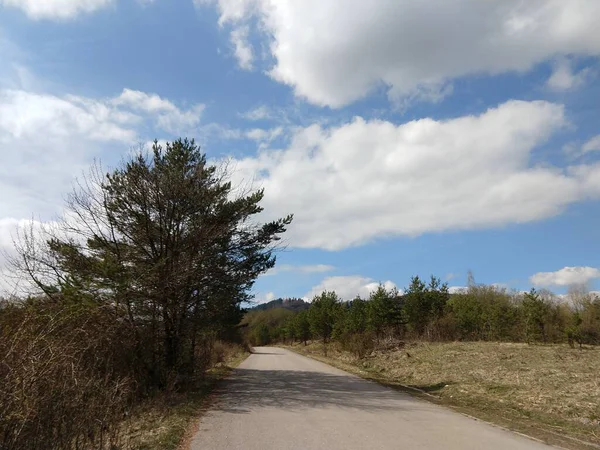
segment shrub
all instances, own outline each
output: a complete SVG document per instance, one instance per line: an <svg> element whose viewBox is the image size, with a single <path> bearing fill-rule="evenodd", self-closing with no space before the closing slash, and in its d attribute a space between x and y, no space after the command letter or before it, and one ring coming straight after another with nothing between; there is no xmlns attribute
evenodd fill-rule
<svg viewBox="0 0 600 450"><path fill-rule="evenodd" d="M358 333L345 335L343 339L340 340L343 350L351 352L357 358L361 359L372 352L375 348L376 338L375 334L367 331L362 333Z"/></svg>
<svg viewBox="0 0 600 450"><path fill-rule="evenodd" d="M127 356L127 331L112 313L104 309L74 306L67 307L54 304L35 303L22 307L10 305L0 309L0 448L7 450L50 448L64 449L90 447L101 448L115 438L112 432L116 424L122 420L136 389L132 363Z"/></svg>

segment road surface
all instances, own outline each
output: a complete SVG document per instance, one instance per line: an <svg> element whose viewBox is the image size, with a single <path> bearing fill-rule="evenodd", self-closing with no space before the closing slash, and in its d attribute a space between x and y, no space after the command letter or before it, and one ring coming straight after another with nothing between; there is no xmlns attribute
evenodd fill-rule
<svg viewBox="0 0 600 450"><path fill-rule="evenodd" d="M467 417L447 409L365 380L322 363L279 348L260 347L234 371L222 388L217 400L211 409L200 421L198 431L191 444L191 450L277 450L296 449L303 450L406 449L417 450L424 449L547 450L551 447Z"/></svg>

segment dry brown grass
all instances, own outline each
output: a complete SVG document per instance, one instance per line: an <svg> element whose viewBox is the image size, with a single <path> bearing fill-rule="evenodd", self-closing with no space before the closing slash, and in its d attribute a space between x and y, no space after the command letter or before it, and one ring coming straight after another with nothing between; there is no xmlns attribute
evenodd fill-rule
<svg viewBox="0 0 600 450"><path fill-rule="evenodd" d="M243 361L248 355L247 350L240 346L216 341L214 348L214 366L206 372L205 377L199 381L195 389L181 393L166 393L150 400L137 407L131 416L121 424L118 449L139 450L172 450L185 447L185 439L192 434L194 424L210 404L210 394L216 384L230 373L231 369Z"/></svg>
<svg viewBox="0 0 600 450"><path fill-rule="evenodd" d="M571 448L595 448L579 441L600 444L600 346L574 350L565 345L533 345L508 343L470 342L449 343L414 343L386 350L376 350L363 358L358 358L333 343L324 358L322 344L292 347L297 351L321 359L367 378L400 388L404 385L419 389L435 396L440 402L480 418Z"/></svg>

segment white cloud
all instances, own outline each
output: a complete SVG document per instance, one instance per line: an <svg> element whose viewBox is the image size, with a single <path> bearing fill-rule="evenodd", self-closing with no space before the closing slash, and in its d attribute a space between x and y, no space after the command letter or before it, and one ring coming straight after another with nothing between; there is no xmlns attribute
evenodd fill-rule
<svg viewBox="0 0 600 450"><path fill-rule="evenodd" d="M253 67L252 63L253 59L253 50L248 41L249 28L246 26L235 28L231 33L230 38L234 48L234 54L240 67L245 70L251 70Z"/></svg>
<svg viewBox="0 0 600 450"><path fill-rule="evenodd" d="M112 103L119 106L122 105L126 105L136 110L140 110L153 113L162 112L172 112L178 110L170 101L163 99L156 94L148 94L144 92L125 88L119 96L113 99Z"/></svg>
<svg viewBox="0 0 600 450"><path fill-rule="evenodd" d="M216 4L220 14L219 24L230 24L234 33L252 23L267 42L274 64L270 73L273 78L294 88L296 94L315 104L339 107L363 97L375 88L386 87L392 99L423 98L437 100L447 92L448 83L459 77L471 74L492 74L527 71L536 64L561 55L600 55L600 3L596 0L518 0L490 1L468 0L415 2L411 0L331 0L324 2L320 0L226 0L204 1L196 0L197 5Z"/></svg>
<svg viewBox="0 0 600 450"><path fill-rule="evenodd" d="M600 165L575 167L565 170L546 166L530 166L530 153L567 122L561 105L544 102L511 101L476 116L467 116L444 121L423 119L398 125L378 120L366 121L358 116L351 122L337 127L325 128L315 125L296 131L287 150L261 151L257 156L235 161L235 182L254 180L265 189L265 212L273 217L294 212L295 218L287 236L290 246L336 250L365 243L377 237L399 235L416 236L425 232L494 227L512 223L524 223L553 216L561 212L566 206L583 198L600 194L600 181L594 181L600 170Z"/></svg>
<svg viewBox="0 0 600 450"><path fill-rule="evenodd" d="M275 267L264 274L265 276L278 274L284 272L291 272L305 274L317 273L321 273L330 271L335 270L334 266L322 264L310 265L298 265L282 264L280 265L276 265Z"/></svg>
<svg viewBox="0 0 600 450"><path fill-rule="evenodd" d="M62 137L77 135L96 141L113 141L130 142L137 136L136 127L145 121L154 120L157 128L174 134L180 130L190 128L198 124L204 105L195 105L188 110L180 109L168 100L161 99L158 95L125 89L121 95L110 100L95 99L76 96L59 97L52 95L32 93L24 90L0 90L0 140L9 137L20 139L30 138L35 135Z"/></svg>
<svg viewBox="0 0 600 450"><path fill-rule="evenodd" d="M264 294L260 293L255 294L255 296L252 302L254 304L260 304L267 303L275 299L275 294L272 292L268 292Z"/></svg>
<svg viewBox="0 0 600 450"><path fill-rule="evenodd" d="M0 0L0 4L9 7L17 8L23 11L29 17L36 20L43 19L63 20L72 19L84 13L91 13L114 4L115 0Z"/></svg>
<svg viewBox="0 0 600 450"><path fill-rule="evenodd" d="M283 133L283 127L275 127L277 128L267 129L256 128L248 130L245 134L247 138L257 141L266 141L270 142L279 136Z"/></svg>
<svg viewBox="0 0 600 450"><path fill-rule="evenodd" d="M594 279L600 278L600 269L589 267L565 267L554 272L539 272L530 277L530 282L535 286L545 287L560 286L568 286L585 285Z"/></svg>
<svg viewBox="0 0 600 450"><path fill-rule="evenodd" d="M581 149L582 153L586 153L596 151L600 151L600 135L596 135L588 140L588 141L584 143Z"/></svg>
<svg viewBox="0 0 600 450"><path fill-rule="evenodd" d="M557 91L570 90L580 87L586 82L590 73L590 69L583 69L575 73L573 70L572 63L566 59L561 59L555 63L552 75L550 77L547 81L547 86L552 89Z"/></svg>
<svg viewBox="0 0 600 450"><path fill-rule="evenodd" d="M451 286L448 288L448 292L451 294L460 294L467 293L468 291L468 287L460 286Z"/></svg>
<svg viewBox="0 0 600 450"><path fill-rule="evenodd" d="M277 128L266 129L256 128L248 130L244 134L246 138L256 141L259 145L259 150L266 148L277 138L283 135L284 131L283 127L275 127Z"/></svg>
<svg viewBox="0 0 600 450"><path fill-rule="evenodd" d="M169 132L194 125L198 122L201 105L183 110L156 95L126 89L120 96L109 100L70 96L59 97L53 95L33 93L21 90L0 90L0 144L4 148L13 150L0 152L0 187L6 200L0 206L0 217L31 217L32 213L44 215L56 209L47 205L50 199L58 199L67 189L73 176L77 176L103 148L118 145L121 155L140 138L140 132L148 128Z"/></svg>
<svg viewBox="0 0 600 450"><path fill-rule="evenodd" d="M581 157L587 153L598 151L600 151L600 135L597 135L590 138L585 142L582 145L581 142L573 141L564 144L562 149L565 154L572 160Z"/></svg>
<svg viewBox="0 0 600 450"><path fill-rule="evenodd" d="M14 90L0 90L0 146L9 150L0 152L0 190L4 199L0 204L0 217L31 218L32 214L38 214L47 218L56 212L63 194L67 191L74 176L78 176L96 155L112 144L125 149L136 139L136 128L141 118L131 113L114 108L100 101L78 97L60 97Z"/></svg>
<svg viewBox="0 0 600 450"><path fill-rule="evenodd" d="M198 125L205 106L204 104L197 104L186 110L180 109L168 100L162 98L156 94L149 94L144 92L128 89L124 89L120 95L112 100L113 105L128 107L135 111L147 113L156 116L157 125L162 129L173 134L177 134L184 130L192 128Z"/></svg>
<svg viewBox="0 0 600 450"><path fill-rule="evenodd" d="M240 115L244 118L248 120L255 121L260 120L271 119L273 115L270 109L265 105L261 105Z"/></svg>
<svg viewBox="0 0 600 450"><path fill-rule="evenodd" d="M104 141L131 141L136 134L128 127L136 122L138 118L127 112L112 108L102 102L73 96L62 98L50 95L36 94L20 90L5 90L0 92L0 139L10 137L17 139L24 139L42 135L59 137L73 135L85 136L91 140Z"/></svg>
<svg viewBox="0 0 600 450"><path fill-rule="evenodd" d="M322 282L315 286L303 296L306 301L311 301L315 296L320 294L325 291L334 291L344 300L351 300L359 295L363 298L367 298L371 292L375 291L380 284L373 279L360 276L335 276L325 278ZM397 287L394 282L388 280L382 283L385 288L389 290Z"/></svg>

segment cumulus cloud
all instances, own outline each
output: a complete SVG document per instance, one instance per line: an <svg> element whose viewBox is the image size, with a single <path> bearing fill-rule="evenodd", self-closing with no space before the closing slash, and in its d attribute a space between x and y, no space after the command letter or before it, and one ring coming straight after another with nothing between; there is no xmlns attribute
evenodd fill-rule
<svg viewBox="0 0 600 450"><path fill-rule="evenodd" d="M60 97L52 95L34 93L21 90L0 90L0 140L13 139L28 139L35 136L52 137L71 137L78 136L95 141L112 141L131 142L136 136L136 126L147 120L154 120L157 128L169 132L174 132L197 125L204 105L196 105L188 110L180 109L168 100L161 99L158 95L125 89L119 96L108 100L71 96Z"/></svg>
<svg viewBox="0 0 600 450"><path fill-rule="evenodd" d="M322 264L308 265L300 265L280 264L282 265L277 265L272 269L265 273L265 276L269 275L273 275L284 272L291 272L303 274L319 273L328 272L334 270L335 268L334 266Z"/></svg>
<svg viewBox="0 0 600 450"><path fill-rule="evenodd" d="M131 108L132 110L151 114L156 117L157 126L162 129L170 133L175 134L198 125L205 106L204 104L197 104L186 110L181 109L168 100L162 98L156 94L150 94L136 90L124 89L122 93L117 97L111 100L112 104L118 106L125 106Z"/></svg>
<svg viewBox="0 0 600 450"><path fill-rule="evenodd" d="M243 136L256 142L260 145L258 145L259 150L266 148L276 139L284 134L284 130L283 127L276 127L270 129L254 128L246 131Z"/></svg>
<svg viewBox="0 0 600 450"><path fill-rule="evenodd" d="M67 189L73 176L80 174L94 156L99 154L102 148L112 145L128 146L132 144L136 136L135 128L142 118L127 111L114 108L104 102L80 97L60 97L17 90L0 90L0 143L4 149L11 149L0 153L0 189L3 195L3 201L0 205L0 217L30 218L33 213L47 216L56 211L56 204Z"/></svg>
<svg viewBox="0 0 600 450"><path fill-rule="evenodd" d="M534 286L545 287L560 287L582 285L586 285L592 280L600 278L600 269L589 267L565 267L553 272L539 272L530 277L530 281Z"/></svg>
<svg viewBox="0 0 600 450"><path fill-rule="evenodd" d="M574 89L582 86L586 82L590 72L589 68L583 69L577 72L573 71L572 63L566 59L561 59L555 63L552 75L550 77L547 82L548 87L554 90L561 91Z"/></svg>
<svg viewBox="0 0 600 450"><path fill-rule="evenodd" d="M50 95L39 94L18 90L5 90L0 92L0 137L29 138L35 135L51 135L55 136L84 135L93 140L104 141L127 141L132 139L136 134L128 127L137 121L137 117L127 112L112 108L102 102L74 96L63 98Z"/></svg>
<svg viewBox="0 0 600 450"><path fill-rule="evenodd" d="M115 0L0 0L0 4L9 7L17 8L21 10L29 17L37 20L41 19L62 20L72 19L84 13L91 13L107 7L115 2Z"/></svg>
<svg viewBox="0 0 600 450"><path fill-rule="evenodd" d="M304 295L305 300L310 301L316 296L325 291L335 291L338 296L345 300L351 300L359 295L363 298L368 297L370 293L376 290L380 283L370 278L354 275L356 276L338 276L328 277L323 280ZM396 287L395 283L389 280L381 283L386 289L390 290Z"/></svg>
<svg viewBox="0 0 600 450"><path fill-rule="evenodd" d="M415 2L411 0L330 0L326 2L319 0L294 1L290 0L196 0L197 5L216 4L220 15L219 24L231 26L233 34L252 23L267 42L274 64L269 73L274 79L293 87L297 95L315 104L339 107L352 102L383 86L392 99L415 97L436 100L449 92L447 85L454 79L471 74L497 74L512 71L522 72L531 69L534 65L559 55L600 55L600 29L597 25L600 14L600 3L596 0L505 0L500 2L473 0ZM564 86L565 76L557 76L554 81Z"/></svg>
<svg viewBox="0 0 600 450"><path fill-rule="evenodd" d="M254 180L265 189L264 205L267 214L276 217L291 212L296 216L287 237L291 246L335 250L365 243L377 237L398 235L415 236L428 232L492 227L513 223L523 223L554 216L570 204L587 196L600 194L600 182L594 181L600 170L600 165L575 167L563 170L549 166L530 166L530 153L566 123L562 106L550 103L510 101L476 116L468 116L442 121L427 118L398 125L385 121L355 118L352 122L328 128L315 125L296 130L287 149L260 152L257 156L236 160L234 178L239 182Z"/></svg>

